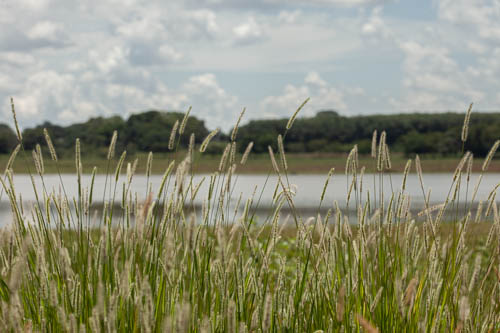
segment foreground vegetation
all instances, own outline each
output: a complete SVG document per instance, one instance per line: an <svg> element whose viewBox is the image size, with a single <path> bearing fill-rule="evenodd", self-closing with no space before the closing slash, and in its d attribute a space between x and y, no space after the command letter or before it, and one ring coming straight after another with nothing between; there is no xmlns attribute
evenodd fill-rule
<svg viewBox="0 0 500 333"><path fill-rule="evenodd" d="M189 150L167 166L161 184L150 184L147 193L131 193L128 189L136 171L134 163L125 163L126 153L114 159L116 135L112 139L107 153L109 170L104 193L94 193L92 185L86 189L80 182L83 164L79 139L74 148L78 184L61 184L61 190L56 192L42 186L33 188L39 199L32 207L23 202L13 183L12 159L1 179L3 192L10 200L14 219L13 226L0 230L0 330L4 331L243 332L310 332L363 331L367 332L474 331L487 332L500 330L500 265L499 260L500 220L496 200L497 185L493 184L489 198L476 198L476 184L468 184L474 156L465 151L453 175L454 181L444 204L430 207L428 200L422 213L412 217L405 181L393 193L382 187L382 180L393 168L385 133L373 135L370 164L376 170L379 187L374 190L363 188L364 167L359 160L357 145L352 149L343 168L347 182L347 202L359 212L354 222L334 203L321 202L320 206L332 207L326 215L302 216L294 208L295 187L288 182L289 167L283 146L298 110L289 121L277 141L277 156L269 146L270 160L278 184L267 220L257 223L253 215L261 200L258 192L251 198L240 200L238 193L234 193L235 173L247 160L248 154L236 159L237 123L214 172L204 180L210 188L201 211L193 212L191 207L200 185L192 182L193 166L201 156L193 151L206 151L211 135L198 146L192 139ZM41 148L33 151L33 176L44 178L45 168ZM403 172L404 180L414 164L420 178L422 165L418 156L414 162L408 161ZM481 165L481 172L486 172L499 144L498 140ZM28 154L23 151L21 133L17 129L19 158L28 165ZM184 130L183 121L170 136L172 145L177 144ZM48 149L54 162L60 162L50 136L45 133ZM78 198L68 198L64 195L66 186L78 186ZM324 193L332 177L338 177L333 169L325 176ZM442 222L446 211L457 217L453 223ZM151 174L153 160L152 154L147 158L146 176ZM289 206L292 213L285 222L280 209ZM464 124L461 139L466 143L469 113ZM478 200L483 208L473 213L471 203ZM105 204L95 216L95 206L103 197ZM427 198L428 189L421 178L422 195Z"/></svg>

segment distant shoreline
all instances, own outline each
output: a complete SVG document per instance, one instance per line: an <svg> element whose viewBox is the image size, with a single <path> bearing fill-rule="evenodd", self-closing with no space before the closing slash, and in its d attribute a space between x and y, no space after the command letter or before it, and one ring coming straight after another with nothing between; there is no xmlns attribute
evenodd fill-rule
<svg viewBox="0 0 500 333"><path fill-rule="evenodd" d="M331 168L335 168L335 174L344 174L347 154L309 153L302 153L298 154L287 154L288 174L326 174ZM274 173L270 159L267 154L255 154L250 156L246 164L240 165L240 155L235 160L237 167L236 172L242 174L263 174ZM423 155L421 159L422 168L424 173L445 173L454 172L459 161L458 157L440 157ZM192 172L199 174L213 173L218 170L221 155L195 155ZM102 174L106 172L108 162L105 158L93 157L84 157L83 173L92 174L93 166L97 166L97 173ZM153 159L152 174L162 174L174 158L175 153L167 154L157 153ZM27 162L22 156L18 156L13 166L14 172L18 174L36 173L33 166L31 156L26 155ZM122 172L126 172L127 163L132 163L138 157L136 173L144 173L146 168L147 154L140 153L126 158L125 162L122 167ZM58 164L60 173L75 173L75 160L69 157L59 158ZM392 158L392 173L402 173L408 159L401 155L395 154ZM360 156L359 163L360 167L365 166L365 173L375 172L375 161L368 156ZM58 172L55 162L45 157L45 174L54 174ZM492 161L487 172L491 173L500 172L500 159ZM481 172L483 157L474 160L473 172ZM8 155L0 155L0 171L3 171L8 159ZM109 173L114 174L118 158L116 158L110 162ZM184 156L184 152L178 152L176 158L176 163L180 163ZM413 160L411 172L415 172L415 164Z"/></svg>

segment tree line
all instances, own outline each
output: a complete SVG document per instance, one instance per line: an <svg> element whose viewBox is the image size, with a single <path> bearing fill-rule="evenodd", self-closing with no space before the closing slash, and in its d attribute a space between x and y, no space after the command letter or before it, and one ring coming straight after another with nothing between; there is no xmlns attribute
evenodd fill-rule
<svg viewBox="0 0 500 333"><path fill-rule="evenodd" d="M392 150L410 156L414 154L430 154L443 156L456 154L462 150L461 133L464 117L463 113L442 113L438 114L422 113L388 115L342 116L333 110L319 111L314 117L302 117L295 120L293 127L287 134L285 140L285 149L289 152L301 153L324 152L332 153L349 151L354 144L358 144L359 153L369 153L371 148L371 138L374 130L387 132L387 141ZM166 112L153 110L132 115L126 120L118 116L93 118L85 122L65 126L61 126L46 122L38 126L23 130L22 134L25 150L34 149L37 143L45 144L43 129L47 128L60 155L73 154L74 140L79 137L82 145L82 153L105 156L114 130L119 132L116 149L121 150L125 149L130 153L154 151L167 153L170 133L176 121L182 121L184 114L180 112ZM254 142L253 151L257 153L266 153L269 145L276 147L276 136L285 132L288 118L279 119L252 120L239 127L238 136L238 150L244 151L248 143ZM500 136L500 113L473 113L469 125L469 136L464 148L472 152L477 156L483 156L487 154L491 146ZM188 147L191 132L195 134L195 143L200 144L210 131L205 125L204 121L190 115L184 132L179 141L180 148ZM7 125L0 123L0 154L9 154L17 143L16 133ZM220 132L208 147L207 153L221 153L229 139L229 133Z"/></svg>

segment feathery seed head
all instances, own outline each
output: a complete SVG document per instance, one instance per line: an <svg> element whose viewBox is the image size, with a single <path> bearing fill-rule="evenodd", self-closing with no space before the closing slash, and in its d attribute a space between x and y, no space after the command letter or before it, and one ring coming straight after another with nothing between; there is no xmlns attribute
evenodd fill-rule
<svg viewBox="0 0 500 333"><path fill-rule="evenodd" d="M195 134L193 133L191 133L189 143L188 149L189 155L192 158L193 153L195 144Z"/></svg>
<svg viewBox="0 0 500 333"><path fill-rule="evenodd" d="M285 153L283 142L283 138L281 134L279 134L278 137L277 142L278 140L278 147L281 159L282 165L285 171L289 170L288 169Z"/></svg>
<svg viewBox="0 0 500 333"><path fill-rule="evenodd" d="M244 153L240 162L241 165L243 165L245 164L252 149L254 144L252 140L247 146L247 147L244 152Z"/></svg>
<svg viewBox="0 0 500 333"><path fill-rule="evenodd" d="M265 299L265 304L263 314L262 327L264 332L266 332L270 329L271 325L272 307L272 299L270 295L268 294Z"/></svg>
<svg viewBox="0 0 500 333"><path fill-rule="evenodd" d="M226 162L231 149L231 143L228 143L226 146L224 151L220 160L218 171L221 172L223 171L226 165Z"/></svg>
<svg viewBox="0 0 500 333"><path fill-rule="evenodd" d="M234 128L233 129L231 135L231 141L235 142L237 134L239 125L244 114L246 110L244 107L238 118Z"/></svg>
<svg viewBox="0 0 500 333"><path fill-rule="evenodd" d="M489 152L483 163L482 167L482 171L486 171L488 168L490 163L498 148L500 144L500 140L497 140L492 147Z"/></svg>
<svg viewBox="0 0 500 333"><path fill-rule="evenodd" d="M116 167L115 174L115 182L117 182L120 174L121 172L122 167L126 156L126 151L123 151L123 152L120 158Z"/></svg>
<svg viewBox="0 0 500 333"><path fill-rule="evenodd" d="M200 147L200 151L201 153L205 152L206 149L208 145L214 136L216 136L220 130L220 129L216 128L218 129L216 129L209 133L202 143Z"/></svg>
<svg viewBox="0 0 500 333"><path fill-rule="evenodd" d="M385 150L386 145L385 142L386 137L386 133L387 132L383 131L380 136L379 143L378 152L377 169L378 171L382 171L383 170L386 157Z"/></svg>
<svg viewBox="0 0 500 333"><path fill-rule="evenodd" d="M403 175L402 190L404 191L406 188L406 183L407 177L411 169L412 160L410 159L409 159L406 164Z"/></svg>
<svg viewBox="0 0 500 333"><path fill-rule="evenodd" d="M17 155L20 150L21 146L21 144L18 144L15 148L11 154L7 163L5 169L4 173L11 168ZM38 144L37 146L39 146Z"/></svg>
<svg viewBox="0 0 500 333"><path fill-rule="evenodd" d="M107 159L109 160L113 158L114 158L115 153L115 149L117 140L117 130L113 131L112 137L110 143L108 150Z"/></svg>
<svg viewBox="0 0 500 333"><path fill-rule="evenodd" d="M170 137L169 140L168 149L171 150L174 148L175 139L177 131L179 125L179 121L177 120L176 120L171 131Z"/></svg>
<svg viewBox="0 0 500 333"><path fill-rule="evenodd" d="M385 156L385 168L389 170L392 168L391 160L390 157L390 153L389 148L387 144L385 144L384 152Z"/></svg>
<svg viewBox="0 0 500 333"><path fill-rule="evenodd" d="M372 138L371 147L371 156L372 158L376 158L377 156L377 130L374 130Z"/></svg>
<svg viewBox="0 0 500 333"><path fill-rule="evenodd" d="M345 288L343 285L338 292L336 307L336 318L339 322L343 321L344 314L345 310Z"/></svg>
<svg viewBox="0 0 500 333"><path fill-rule="evenodd" d="M15 108L12 96L10 99L11 103L11 109L13 117L16 130L17 137L19 142L22 142L22 135L20 130L19 127L16 115Z"/></svg>
<svg viewBox="0 0 500 333"><path fill-rule="evenodd" d="M146 169L146 176L149 177L151 176L152 167L153 159L153 153L151 150L148 155Z"/></svg>
<svg viewBox="0 0 500 333"><path fill-rule="evenodd" d="M471 103L466 113L464 121L462 130L461 137L462 142L466 142L468 133L468 130L471 113L473 103Z"/></svg>
<svg viewBox="0 0 500 333"><path fill-rule="evenodd" d="M77 173L79 174L81 170L80 171L81 159L81 153L80 140L78 137L75 142L75 162Z"/></svg>
<svg viewBox="0 0 500 333"><path fill-rule="evenodd" d="M418 176L421 184L423 184L423 180L422 169L419 155L416 155L415 161L415 165Z"/></svg>
<svg viewBox="0 0 500 333"><path fill-rule="evenodd" d="M468 299L466 296L462 296L460 299L459 306L459 317L462 322L464 322L468 320L470 316L470 308Z"/></svg>
<svg viewBox="0 0 500 333"><path fill-rule="evenodd" d="M472 172L473 164L473 153L470 153L467 165L467 182L471 181L470 180L470 177Z"/></svg>
<svg viewBox="0 0 500 333"><path fill-rule="evenodd" d="M38 160L40 165L41 173L42 175L44 172L44 165L43 156L41 148L42 147L38 144L36 144L36 148L35 146L37 157L38 155ZM17 146L16 149L18 149Z"/></svg>
<svg viewBox="0 0 500 333"><path fill-rule="evenodd" d="M37 154L36 150L33 150L32 153L33 159L35 164L35 168L38 174L40 175L44 174L42 172L41 164L39 160L38 154ZM7 168L6 169L7 171Z"/></svg>
<svg viewBox="0 0 500 333"><path fill-rule="evenodd" d="M52 160L57 161L58 161L57 155L53 144L50 136L47 129L45 127L43 130L45 139L49 149L52 159Z"/></svg>
<svg viewBox="0 0 500 333"><path fill-rule="evenodd" d="M361 315L357 313L356 318L360 326L368 333L378 333L379 331L376 327Z"/></svg>
<svg viewBox="0 0 500 333"><path fill-rule="evenodd" d="M273 150L271 146L268 146L268 149L271 160L274 170L278 173L280 172L279 169L278 165L275 158Z"/></svg>
<svg viewBox="0 0 500 333"><path fill-rule="evenodd" d="M418 284L418 279L416 278L412 278L407 287L405 291L404 296L403 303L408 306L412 303L416 292L416 288Z"/></svg>
<svg viewBox="0 0 500 333"><path fill-rule="evenodd" d="M288 130L292 127L295 120L297 116L300 111L307 103L310 99L309 96L297 109L290 119L289 120L286 126L286 130Z"/></svg>
<svg viewBox="0 0 500 333"><path fill-rule="evenodd" d="M458 175L461 175L462 169L469 157L470 153L471 152L467 151L462 158L457 166L453 175L453 181L456 181Z"/></svg>
<svg viewBox="0 0 500 333"><path fill-rule="evenodd" d="M181 123L179 130L179 135L182 135L184 133L189 116L190 113L192 108L193 107L189 106L188 110L185 114Z"/></svg>

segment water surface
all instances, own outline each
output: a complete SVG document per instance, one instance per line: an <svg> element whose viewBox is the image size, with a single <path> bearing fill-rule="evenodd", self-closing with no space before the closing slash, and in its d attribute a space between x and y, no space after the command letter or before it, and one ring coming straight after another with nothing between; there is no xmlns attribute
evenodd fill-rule
<svg viewBox="0 0 500 333"><path fill-rule="evenodd" d="M366 200L369 194L371 200L379 200L382 193L385 204L388 203L393 193L397 195L401 189L402 174L384 175L383 179L377 174L365 174L362 183L357 185L357 196L354 191L348 204L346 200L351 179L343 175L334 174L326 190L322 206L325 210L332 207L335 200L342 209L355 207L357 200ZM234 207L241 195L241 205L255 193L254 203L259 202L258 209L258 214L264 216L273 204L272 200L278 181L277 176L257 175L238 175L233 177L231 197L231 202ZM430 192L430 201L431 205L442 203L451 189L453 175L448 173L428 173L423 176L424 186L423 191L416 173L408 175L405 192L411 197L412 207L415 212L423 208L424 196ZM294 203L297 210L304 215L313 215L317 211L327 175L311 175L290 175L282 180L284 184L289 185L295 190ZM70 199L78 195L77 177L72 174L63 174L60 179L58 175L44 175L44 184L47 191L62 195L65 192ZM16 194L21 195L26 210L24 215L29 215L29 209L37 199L29 175L14 175L14 181ZM500 173L489 173L484 175L481 184L478 189L476 202L487 199L491 191L500 180ZM192 180L193 184L197 184L205 178L196 197L193 201L194 206L201 206L207 196L210 175L195 175ZM147 178L143 175L135 175L131 184L131 193L137 194L139 200L143 200L147 191ZM462 177L462 186L458 194L461 202L465 202L466 196L470 202L479 174L473 174L467 187L466 177ZM95 204L101 207L106 179L105 175L97 175L94 184L93 195ZM12 221L10 205L4 192L0 200L0 225L4 225ZM162 175L152 175L149 180L152 186L153 194L157 191L162 179ZM116 203L121 202L121 194L126 177L121 177L116 185ZM109 194L115 187L114 180L108 179L106 200L110 198ZM35 183L40 197L44 188L39 177L35 177ZM87 189L90 185L90 175L84 175L82 179L82 187ZM215 184L220 188L223 182L222 177L220 181ZM170 190L173 184L173 177L170 182Z"/></svg>

